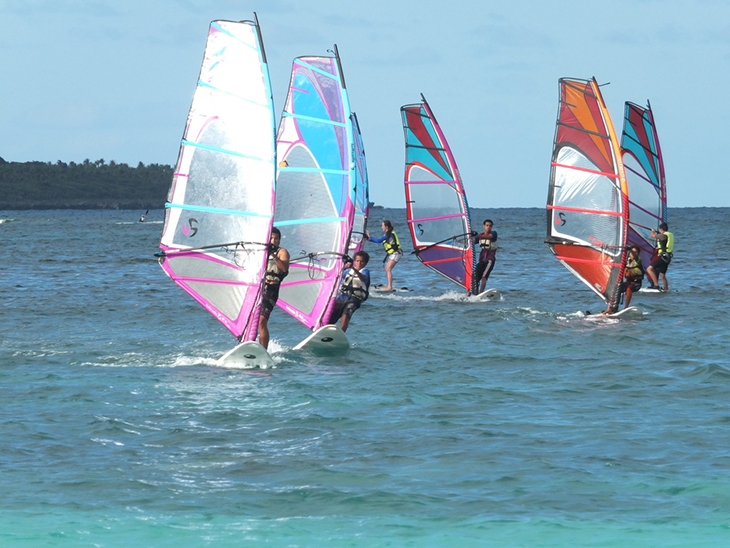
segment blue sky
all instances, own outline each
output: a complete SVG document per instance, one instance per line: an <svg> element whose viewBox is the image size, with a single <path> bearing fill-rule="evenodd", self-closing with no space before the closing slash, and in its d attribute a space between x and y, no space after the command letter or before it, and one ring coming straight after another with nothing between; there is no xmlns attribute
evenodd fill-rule
<svg viewBox="0 0 730 548"><path fill-rule="evenodd" d="M472 207L541 207L545 206L560 77L598 78L605 97L618 132L622 124L623 101L652 102L665 159L670 207L730 206L730 192L723 162L730 148L730 114L725 102L730 86L730 3L725 0L636 0L567 2L550 0L451 0L290 1L286 0L0 0L0 156L9 161L75 161L103 159L129 163L174 163L199 70L209 22L214 19L251 19L254 10L258 13L270 65L276 108L282 108L293 57L324 53L338 43L352 104L360 120L368 162L372 199L383 206L404 207L402 178L404 152L399 107L426 95L455 154Z"/></svg>

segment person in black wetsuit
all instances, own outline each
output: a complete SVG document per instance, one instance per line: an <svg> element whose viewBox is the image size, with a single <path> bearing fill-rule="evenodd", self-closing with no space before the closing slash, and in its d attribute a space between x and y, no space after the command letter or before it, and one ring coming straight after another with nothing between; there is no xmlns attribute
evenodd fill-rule
<svg viewBox="0 0 730 548"><path fill-rule="evenodd" d="M264 348L268 348L269 340L270 336L268 328L268 322L270 315L277 303L281 281L288 275L290 255L286 249L279 247L281 239L281 233L277 228L273 228L271 233L270 242L268 247L269 255L264 280L264 286L259 321L259 342Z"/></svg>
<svg viewBox="0 0 730 548"><path fill-rule="evenodd" d="M496 230L492 230L493 224L493 220L487 219L483 223L484 232L477 235L473 232L474 238L474 242L479 244L481 249L478 263L475 269L474 277L480 285L479 289L479 293L484 292L487 281L495 265L496 257L498 235Z"/></svg>

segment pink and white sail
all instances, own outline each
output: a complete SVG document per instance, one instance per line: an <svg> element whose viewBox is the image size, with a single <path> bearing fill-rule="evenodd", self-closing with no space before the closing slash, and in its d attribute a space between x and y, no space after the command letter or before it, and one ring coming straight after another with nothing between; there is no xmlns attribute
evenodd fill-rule
<svg viewBox="0 0 730 548"><path fill-rule="evenodd" d="M162 268L172 279L224 325L240 340L247 341L256 339L262 285L274 208L276 161L274 110L268 68L257 22L213 21L210 26L202 67L190 110L168 198L159 255Z"/></svg>

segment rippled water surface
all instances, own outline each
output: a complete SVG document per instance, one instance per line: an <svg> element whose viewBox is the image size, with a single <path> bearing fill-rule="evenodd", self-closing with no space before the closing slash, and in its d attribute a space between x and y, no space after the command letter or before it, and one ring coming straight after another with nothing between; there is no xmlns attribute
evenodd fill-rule
<svg viewBox="0 0 730 548"><path fill-rule="evenodd" d="M672 291L658 295L638 294L632 303L645 313L638 321L597 321L584 318L585 310L602 311L603 303L553 258L544 244L545 213L536 209L474 210L477 225L488 215L501 235L498 262L489 284L503 292L499 302L474 302L408 255L395 269L396 284L414 291L375 295L356 313L348 333L354 349L345 357L313 357L290 351L309 332L279 309L270 320L275 368L264 370L224 369L215 361L236 342L224 328L166 277L154 260L163 212L150 212L148 223L137 223L138 211L5 211L0 229L4 252L0 270L0 482L0 546L172 546L176 548L245 546L538 547L719 547L730 540L730 374L727 320L729 252L718 236L730 213L724 208L672 209L669 220L678 247L668 274ZM408 241L403 210L375 210L370 226L391 218L404 243ZM380 246L369 244L374 283L384 283Z"/></svg>

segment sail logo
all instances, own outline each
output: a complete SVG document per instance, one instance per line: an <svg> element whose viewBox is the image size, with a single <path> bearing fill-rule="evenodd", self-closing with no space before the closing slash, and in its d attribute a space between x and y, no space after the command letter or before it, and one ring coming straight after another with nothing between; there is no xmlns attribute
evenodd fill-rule
<svg viewBox="0 0 730 548"><path fill-rule="evenodd" d="M197 226L198 222L196 218L191 218L183 224L182 231L185 236L192 237L196 235L198 231L198 227Z"/></svg>
<svg viewBox="0 0 730 548"><path fill-rule="evenodd" d="M417 232L419 236L422 236L424 234L424 230L422 224L418 223L417 226Z"/></svg>
<svg viewBox="0 0 730 548"><path fill-rule="evenodd" d="M565 218L565 214L562 212L560 212L556 215L555 219L555 223L559 225L559 226L563 226L566 224L567 220Z"/></svg>

